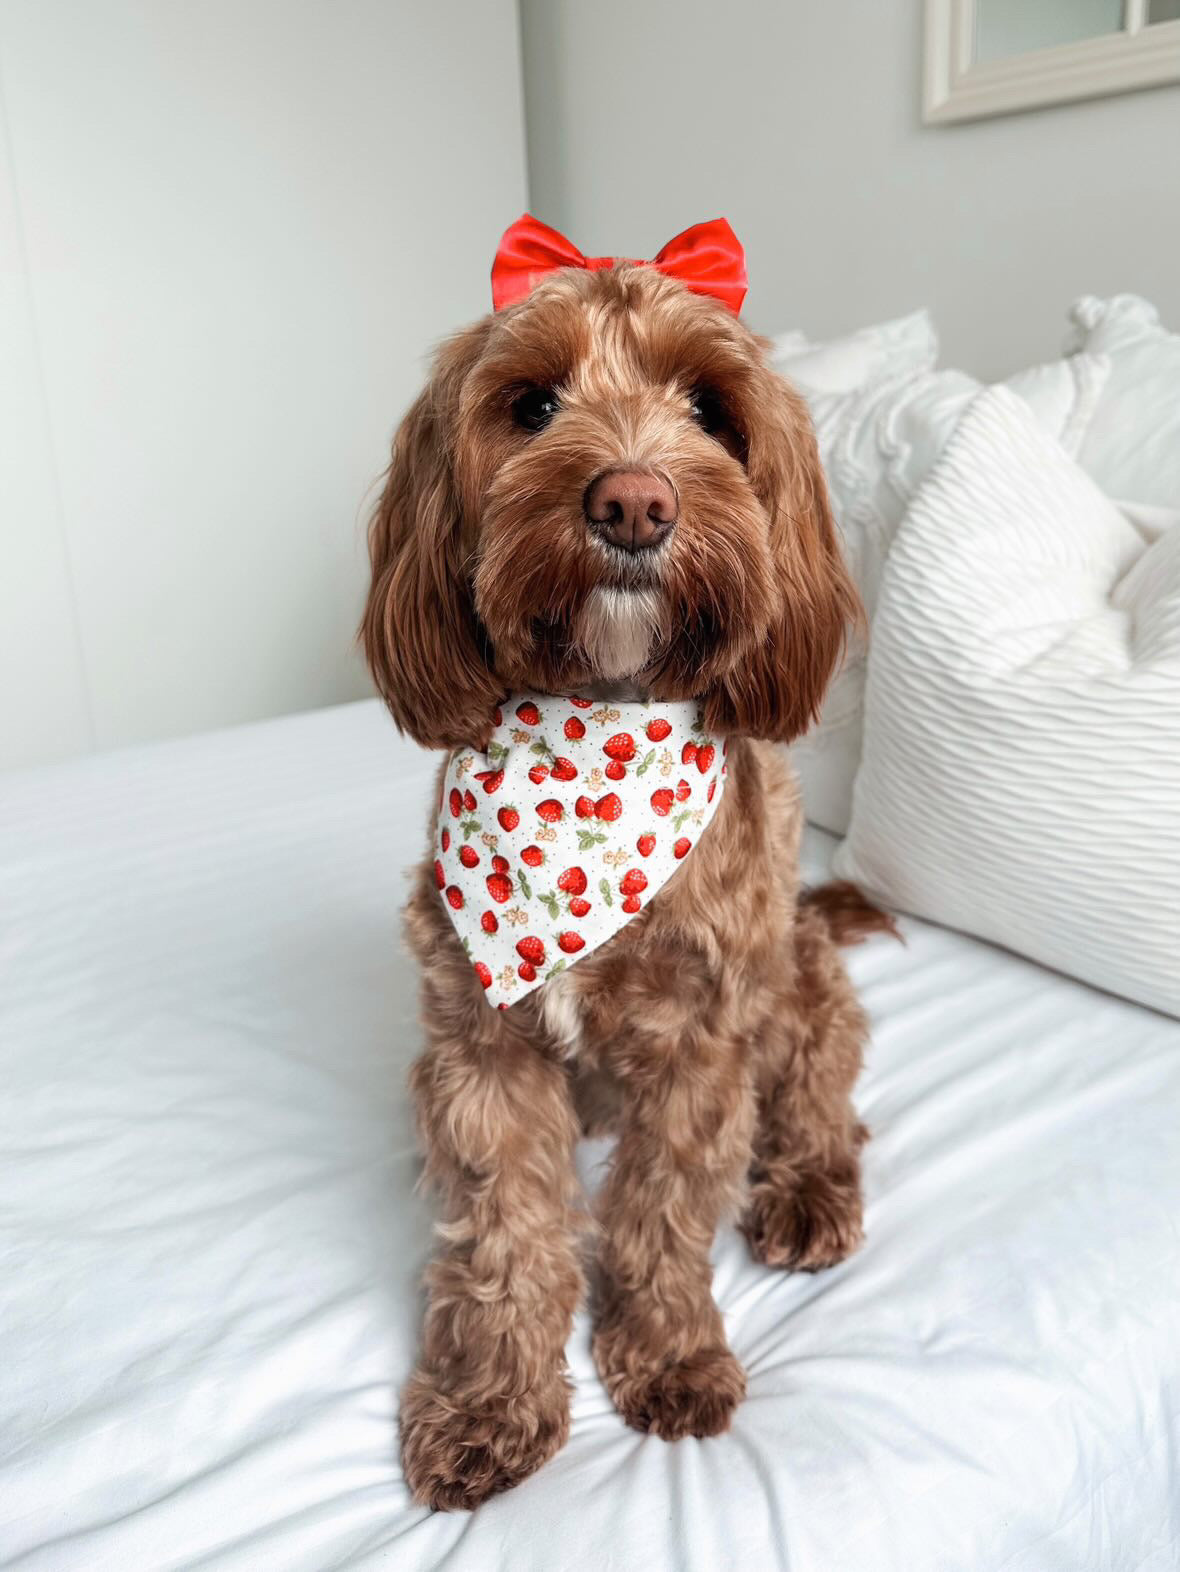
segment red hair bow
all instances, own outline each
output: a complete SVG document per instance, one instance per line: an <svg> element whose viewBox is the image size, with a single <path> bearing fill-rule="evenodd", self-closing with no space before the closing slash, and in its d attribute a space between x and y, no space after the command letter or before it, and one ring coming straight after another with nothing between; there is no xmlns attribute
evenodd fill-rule
<svg viewBox="0 0 1180 1572"><path fill-rule="evenodd" d="M728 222L722 218L695 225L670 240L650 262L641 262L681 281L693 292L714 296L737 315L747 290L747 275L744 252ZM572 267L594 271L610 267L617 261L638 259L607 257L588 258L558 232L526 213L505 231L496 254L491 274L494 309L498 310L524 299L542 278L557 269Z"/></svg>

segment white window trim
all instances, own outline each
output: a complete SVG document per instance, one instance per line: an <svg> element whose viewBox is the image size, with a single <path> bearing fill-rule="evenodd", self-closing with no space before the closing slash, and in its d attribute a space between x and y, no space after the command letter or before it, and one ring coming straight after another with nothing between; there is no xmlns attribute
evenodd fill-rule
<svg viewBox="0 0 1180 1572"><path fill-rule="evenodd" d="M979 64L972 63L976 0L926 0L922 122L929 125L993 116L1080 99L1108 95L1180 81L1180 20L1147 25L1147 0L1126 0L1122 32Z"/></svg>

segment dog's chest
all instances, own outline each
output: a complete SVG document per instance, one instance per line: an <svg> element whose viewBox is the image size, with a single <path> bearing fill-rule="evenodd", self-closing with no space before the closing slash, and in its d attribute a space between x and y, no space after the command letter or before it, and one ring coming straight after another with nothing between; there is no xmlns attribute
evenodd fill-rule
<svg viewBox="0 0 1180 1572"><path fill-rule="evenodd" d="M563 1055L573 1059L584 1045L583 1014L578 988L571 973L567 971L552 976L539 992L540 1011L545 1027Z"/></svg>

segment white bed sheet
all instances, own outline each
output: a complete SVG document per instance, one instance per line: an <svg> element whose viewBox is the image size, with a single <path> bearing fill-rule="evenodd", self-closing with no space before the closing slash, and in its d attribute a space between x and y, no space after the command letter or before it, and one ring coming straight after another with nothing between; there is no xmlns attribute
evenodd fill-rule
<svg viewBox="0 0 1180 1572"><path fill-rule="evenodd" d="M570 1445L534 1479L472 1515L431 1515L409 1502L396 1462L396 1393L411 1367L430 1229L402 1085L416 1042L413 972L396 939L403 870L419 855L433 761L398 740L377 705L358 705L0 780L0 1565L23 1572L325 1572L332 1568L746 1572L1175 1572L1180 1550L1180 1025L964 938L910 921L907 948L876 940L849 958L875 1027L858 1101L875 1135L866 1155L867 1244L851 1263L811 1278L755 1268L731 1229L716 1245L716 1291L751 1388L728 1437L669 1446L625 1428L592 1371L584 1316L569 1343L576 1390ZM807 864L819 875L832 843L810 838Z"/></svg>

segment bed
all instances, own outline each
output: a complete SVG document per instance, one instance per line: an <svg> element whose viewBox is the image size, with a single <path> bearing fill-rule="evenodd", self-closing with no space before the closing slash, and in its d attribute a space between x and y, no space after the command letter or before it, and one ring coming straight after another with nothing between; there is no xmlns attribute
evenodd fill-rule
<svg viewBox="0 0 1180 1572"><path fill-rule="evenodd" d="M742 1572L1173 1572L1180 1563L1180 1024L948 931L906 921L904 947L877 939L848 957L874 1026L858 1102L874 1136L866 1154L867 1243L849 1263L814 1277L756 1268L731 1228L716 1242L716 1293L751 1389L729 1436L669 1446L625 1428L591 1366L584 1315L568 1346L576 1397L570 1445L534 1479L472 1514L433 1515L410 1502L396 1463L396 1397L413 1359L432 1210L423 1196L403 1081L417 1042L414 977L397 935L405 869L419 856L434 761L400 739L376 704L359 704L0 779L0 1565L15 1572L323 1572L337 1568ZM809 831L805 869L821 879L835 843ZM587 1143L581 1165L591 1185L608 1148Z"/></svg>

